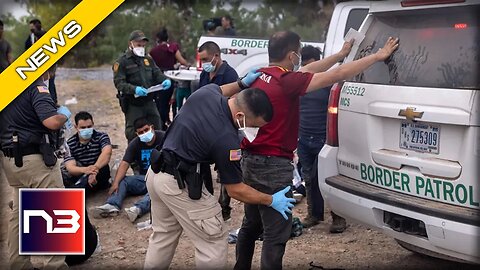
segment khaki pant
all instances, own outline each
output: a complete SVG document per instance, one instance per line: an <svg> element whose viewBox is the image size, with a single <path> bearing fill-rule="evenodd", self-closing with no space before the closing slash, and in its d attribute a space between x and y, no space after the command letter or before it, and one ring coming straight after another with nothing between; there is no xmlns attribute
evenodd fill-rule
<svg viewBox="0 0 480 270"><path fill-rule="evenodd" d="M195 248L195 261L197 269L225 269L227 262L227 230L222 217L221 208L215 197L208 192L204 186L202 197L198 200L191 200L186 189L180 190L174 177L165 173L154 174L150 169L147 174L147 188L151 198L151 208L153 233L150 238L144 266L145 269L168 269L173 257L182 231L189 237Z"/></svg>
<svg viewBox="0 0 480 270"><path fill-rule="evenodd" d="M63 188L63 186L60 169L60 161L54 166L50 168L45 166L42 156L38 154L28 155L23 157L23 166L19 168L15 166L13 158L4 157L0 157L8 183L14 188L13 192L13 210L9 222L8 248L9 256L10 269L33 269L29 256L23 255L19 256L19 208L18 204L19 198L19 188ZM68 268L65 262L65 256L47 256L44 262L44 269L64 269Z"/></svg>

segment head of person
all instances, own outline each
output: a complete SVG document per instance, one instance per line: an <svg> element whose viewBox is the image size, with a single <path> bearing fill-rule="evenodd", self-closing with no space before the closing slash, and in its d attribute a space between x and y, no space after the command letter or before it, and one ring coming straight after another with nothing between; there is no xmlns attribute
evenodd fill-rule
<svg viewBox="0 0 480 270"><path fill-rule="evenodd" d="M90 140L93 134L93 128L94 124L92 115L89 113L85 111L80 111L75 115L74 119L75 123L75 127L81 140Z"/></svg>
<svg viewBox="0 0 480 270"><path fill-rule="evenodd" d="M206 26L206 30L211 34L214 34L217 26L216 25L215 23L210 21L211 22L207 22Z"/></svg>
<svg viewBox="0 0 480 270"><path fill-rule="evenodd" d="M41 30L42 30L42 25L40 20L35 18L35 19L30 20L29 23L30 31L33 33L37 32Z"/></svg>
<svg viewBox="0 0 480 270"><path fill-rule="evenodd" d="M156 35L157 41L158 43L167 42L169 38L167 29L166 28L162 28Z"/></svg>
<svg viewBox="0 0 480 270"><path fill-rule="evenodd" d="M311 46L312 45L306 45L308 46L304 46L301 50L301 62L303 66L319 60L320 60L321 52L319 48Z"/></svg>
<svg viewBox="0 0 480 270"><path fill-rule="evenodd" d="M301 49L300 36L292 31L281 31L283 32L278 32L272 35L269 40L268 49L269 59L270 63L274 63L293 71L296 71L300 68L301 64L300 47Z"/></svg>
<svg viewBox="0 0 480 270"><path fill-rule="evenodd" d="M214 42L210 41L207 41L200 46L198 50L198 55L202 64L202 67L204 71L209 73L213 72L219 68L222 63L220 47Z"/></svg>
<svg viewBox="0 0 480 270"><path fill-rule="evenodd" d="M231 16L230 15L226 15L222 17L221 20L222 27L225 29L234 28L233 24L233 20Z"/></svg>
<svg viewBox="0 0 480 270"><path fill-rule="evenodd" d="M4 28L4 24L2 20L0 20L0 38L4 37L3 36Z"/></svg>
<svg viewBox="0 0 480 270"><path fill-rule="evenodd" d="M257 88L249 88L242 91L235 96L235 98L230 99L229 104L233 119L238 128L243 134L245 138L251 142L255 139L259 128L271 121L273 117L273 107L267 95L264 91Z"/></svg>
<svg viewBox="0 0 480 270"><path fill-rule="evenodd" d="M139 138L141 142L145 143L149 143L153 141L154 141L155 137L154 125L146 118L142 117L137 119L134 122L134 126L136 134Z"/></svg>
<svg viewBox="0 0 480 270"><path fill-rule="evenodd" d="M143 32L139 30L134 30L136 31L131 32L129 39L129 49L137 56L141 57L145 57L145 49L146 45L149 40L148 39Z"/></svg>

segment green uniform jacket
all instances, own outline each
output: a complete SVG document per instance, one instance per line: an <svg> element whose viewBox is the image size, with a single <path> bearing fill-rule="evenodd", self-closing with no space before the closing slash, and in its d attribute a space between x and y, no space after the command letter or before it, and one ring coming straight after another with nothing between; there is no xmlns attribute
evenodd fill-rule
<svg viewBox="0 0 480 270"><path fill-rule="evenodd" d="M149 94L145 97L134 97L136 87L139 86L146 88L159 84L167 78L156 65L152 58L148 56L144 57L139 57L133 54L131 50L129 50L121 56L113 65L114 79L114 84L121 96L124 96L128 104L140 106L146 102L152 100L154 93Z"/></svg>

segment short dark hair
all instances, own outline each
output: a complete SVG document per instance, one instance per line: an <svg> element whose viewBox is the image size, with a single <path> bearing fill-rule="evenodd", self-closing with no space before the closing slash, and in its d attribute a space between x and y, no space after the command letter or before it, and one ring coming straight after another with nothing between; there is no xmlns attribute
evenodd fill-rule
<svg viewBox="0 0 480 270"><path fill-rule="evenodd" d="M81 111L77 113L74 118L75 124L78 125L78 122L81 120L92 120L93 123L93 116L89 113L85 111Z"/></svg>
<svg viewBox="0 0 480 270"><path fill-rule="evenodd" d="M214 31L217 27L217 25L213 22L207 22L206 27L207 30L210 31Z"/></svg>
<svg viewBox="0 0 480 270"><path fill-rule="evenodd" d="M30 20L29 23L30 24L34 24L34 26L38 29L36 30L40 30L42 26L42 24L40 20L35 18L35 19Z"/></svg>
<svg viewBox="0 0 480 270"><path fill-rule="evenodd" d="M168 41L169 35L168 37L168 32L166 28L162 28L157 34L156 36L160 42L166 41L164 42Z"/></svg>
<svg viewBox="0 0 480 270"><path fill-rule="evenodd" d="M278 32L272 35L269 40L268 48L268 52L270 61L280 61L284 59L288 52L292 51L296 52L300 45L300 36L292 31L281 31L283 32Z"/></svg>
<svg viewBox="0 0 480 270"><path fill-rule="evenodd" d="M224 18L230 22L230 25L233 29L234 27L233 18L229 15L227 14L222 17Z"/></svg>
<svg viewBox="0 0 480 270"><path fill-rule="evenodd" d="M4 24L2 20L0 20L0 26L4 26Z"/></svg>
<svg viewBox="0 0 480 270"><path fill-rule="evenodd" d="M311 45L306 45L308 46L304 46L301 50L301 58L302 62L306 61L310 59L314 59L315 61L320 60L321 51L320 50L318 47L314 47Z"/></svg>
<svg viewBox="0 0 480 270"><path fill-rule="evenodd" d="M151 121L150 121L146 118L144 117L143 117L136 119L134 122L134 126L135 130L139 129L145 126L146 125L153 125Z"/></svg>
<svg viewBox="0 0 480 270"><path fill-rule="evenodd" d="M266 122L270 122L273 117L273 108L269 98L264 91L257 88L249 88L242 91L237 95L236 99L237 105L241 108L245 109L252 113L254 117L262 117Z"/></svg>
<svg viewBox="0 0 480 270"><path fill-rule="evenodd" d="M210 41L208 41L204 43L199 47L198 52L201 52L205 50L210 54L220 54L220 48L217 43Z"/></svg>

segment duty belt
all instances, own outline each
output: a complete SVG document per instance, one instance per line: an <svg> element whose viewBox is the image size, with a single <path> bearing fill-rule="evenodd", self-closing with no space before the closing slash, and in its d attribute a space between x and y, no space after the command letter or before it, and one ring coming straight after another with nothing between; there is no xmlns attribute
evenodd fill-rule
<svg viewBox="0 0 480 270"><path fill-rule="evenodd" d="M24 156L35 154L41 154L40 150L38 145L31 145L29 146L21 147L19 150L21 155ZM5 148L7 149L2 149L2 151L6 157L13 158L14 156L14 152L13 148Z"/></svg>

